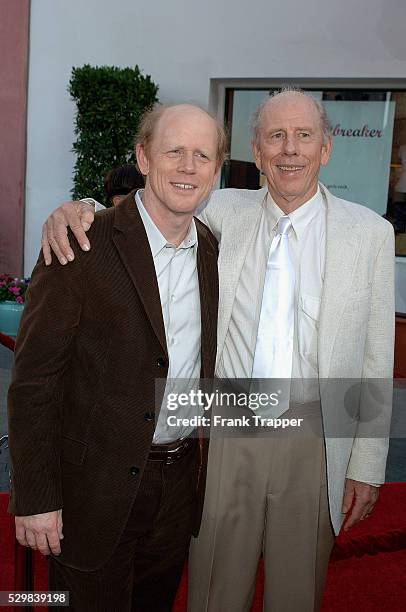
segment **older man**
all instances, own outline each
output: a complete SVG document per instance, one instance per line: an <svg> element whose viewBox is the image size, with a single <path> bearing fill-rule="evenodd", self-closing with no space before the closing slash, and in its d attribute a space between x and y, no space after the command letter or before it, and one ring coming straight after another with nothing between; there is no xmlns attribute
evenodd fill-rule
<svg viewBox="0 0 406 612"><path fill-rule="evenodd" d="M41 257L35 268L17 342L14 375L9 394L9 427L12 476L10 511L15 514L17 539L22 543L49 555L50 590L70 591L70 609L81 612L122 610L171 611L192 533L199 528L205 480L205 448L190 425L168 426L166 405L155 415L155 378L181 378L187 381L214 375L218 294L216 240L202 223L193 219L193 213L210 192L226 151L223 128L202 109L188 105L159 107L146 114L141 122L136 148L138 166L146 178L145 189L96 217L90 234L95 249L88 255L77 249L75 261L70 267L46 266Z"/></svg>
<svg viewBox="0 0 406 612"><path fill-rule="evenodd" d="M220 292L218 338L217 374L221 377L292 377L293 417L302 415L318 430L317 405L321 406L325 436L292 437L213 441L210 453L207 494L201 532L191 555L191 610L249 610L259 555L263 550L265 571L265 610L310 612L319 609L328 559L333 542L333 528L337 534L346 516L346 528L369 515L379 494L376 485L384 482L387 447L385 436L392 406L384 381L392 379L394 326L394 239L392 226L367 208L335 198L318 180L320 166L328 163L331 147L329 124L322 106L302 92L286 91L267 100L254 116L253 152L257 167L266 175L267 187L259 191L225 190L214 195L202 218L222 242L219 257ZM368 440L350 429L344 404L346 382L379 379L382 383L378 431L367 427ZM368 399L359 408L365 421L370 421ZM282 279L275 269L276 261L282 267ZM282 250L286 232L289 250ZM276 343L281 352L271 351Z"/></svg>
<svg viewBox="0 0 406 612"><path fill-rule="evenodd" d="M394 244L392 226L367 208L335 198L318 180L320 166L328 162L332 144L328 120L321 104L302 91L284 91L270 98L259 108L254 119L253 151L257 167L266 175L267 187L258 191L228 189L214 193L201 217L220 241L219 268L220 280L217 373L221 378L293 379L290 415L305 418L311 436L225 438L211 442L205 503L200 537L192 547L190 562L190 607L192 611L250 610L257 565L262 550L265 568L264 609L276 612L311 611L319 609L334 530L337 534L345 517L347 528L370 514L378 496L378 484L383 483L388 441L383 436L391 413L390 394L382 393L378 409L381 428L376 437L362 437L346 418L333 420L346 412L344 395L333 385L335 380L391 379L392 371L394 327ZM72 256L66 240L66 222L81 225L71 204L65 204L44 227L44 247L49 260L48 241L57 242L58 255L66 260ZM367 421L372 419L363 393L354 403ZM82 204L82 222L90 222L93 214ZM81 230L75 232L83 248L89 243Z"/></svg>

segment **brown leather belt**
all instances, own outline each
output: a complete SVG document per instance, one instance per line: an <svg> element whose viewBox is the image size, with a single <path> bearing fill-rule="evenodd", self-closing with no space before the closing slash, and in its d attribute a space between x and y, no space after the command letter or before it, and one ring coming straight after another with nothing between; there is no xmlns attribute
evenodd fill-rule
<svg viewBox="0 0 406 612"><path fill-rule="evenodd" d="M182 458L193 448L195 448L198 443L198 439L193 437L188 437L184 439L180 439L167 444L154 444L152 445L149 453L148 460L153 461L162 461L167 465L174 463Z"/></svg>

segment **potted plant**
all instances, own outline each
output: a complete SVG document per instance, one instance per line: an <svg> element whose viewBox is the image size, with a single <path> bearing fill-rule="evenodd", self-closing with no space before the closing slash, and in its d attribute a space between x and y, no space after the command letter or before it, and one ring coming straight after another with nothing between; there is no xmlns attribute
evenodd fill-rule
<svg viewBox="0 0 406 612"><path fill-rule="evenodd" d="M24 306L25 296L29 281L29 279L22 279L11 276L7 274L0 274L0 331L5 334L14 337L17 335L19 325L21 316Z"/></svg>

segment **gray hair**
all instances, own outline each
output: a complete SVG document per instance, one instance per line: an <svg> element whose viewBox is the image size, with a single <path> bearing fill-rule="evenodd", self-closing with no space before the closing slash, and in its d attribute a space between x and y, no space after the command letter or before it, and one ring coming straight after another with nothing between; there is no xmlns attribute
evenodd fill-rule
<svg viewBox="0 0 406 612"><path fill-rule="evenodd" d="M328 117L324 106L321 101L315 98L309 93L300 88L292 86L287 86L275 91L258 106L252 117L251 123L252 135L253 141L258 142L261 125L263 111L272 99L276 98L283 94L291 92L301 95L310 100L314 105L318 113L324 142L326 142L332 136L332 126Z"/></svg>

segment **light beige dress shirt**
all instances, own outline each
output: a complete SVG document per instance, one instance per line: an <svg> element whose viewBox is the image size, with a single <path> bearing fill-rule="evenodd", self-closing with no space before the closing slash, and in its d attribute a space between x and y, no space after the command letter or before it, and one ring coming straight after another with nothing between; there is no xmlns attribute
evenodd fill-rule
<svg viewBox="0 0 406 612"><path fill-rule="evenodd" d="M318 364L317 347L319 314L324 275L325 257L326 206L319 188L317 193L307 202L288 216L293 224L288 236L290 252L295 270L295 319L291 399L297 403L319 400L318 381ZM237 287L230 323L218 369L218 375L225 378L251 378L260 315L267 260L270 246L280 217L285 214L277 205L268 192L262 204L262 212L257 223Z"/></svg>

